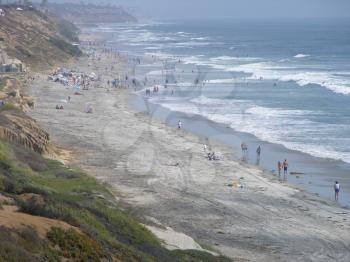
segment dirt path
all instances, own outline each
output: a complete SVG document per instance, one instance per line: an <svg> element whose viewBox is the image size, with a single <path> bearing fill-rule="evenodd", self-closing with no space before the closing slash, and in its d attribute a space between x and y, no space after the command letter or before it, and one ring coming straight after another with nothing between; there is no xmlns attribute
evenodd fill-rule
<svg viewBox="0 0 350 262"><path fill-rule="evenodd" d="M120 197L146 216L154 217L163 224L191 236L198 241L210 244L227 256L255 261L350 261L350 218L349 211L340 208L331 203L289 186L280 184L273 176L253 167L243 165L233 160L229 148L211 141L211 146L225 155L225 161L208 161L203 151L203 143L204 139L182 131L172 129L148 116L134 111L129 105L130 93L125 90L115 90L108 92L104 89L95 89L83 92L83 96L73 96L73 91L55 83L47 82L43 76L35 82L29 93L37 98L36 109L30 113L50 132L54 141L63 147L72 149L76 165L82 166L93 175L117 188ZM71 102L65 106L65 110L55 110L55 104L69 95L73 97ZM82 113L87 102L92 102L94 110L93 114ZM235 182L244 184L244 189L226 186ZM87 71L85 62L80 64Z"/></svg>

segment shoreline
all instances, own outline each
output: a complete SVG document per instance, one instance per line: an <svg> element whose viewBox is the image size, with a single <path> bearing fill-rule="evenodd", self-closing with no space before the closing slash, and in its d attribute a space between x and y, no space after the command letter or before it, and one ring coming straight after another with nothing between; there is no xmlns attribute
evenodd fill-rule
<svg viewBox="0 0 350 262"><path fill-rule="evenodd" d="M333 187L334 180L339 180L342 185L347 185L349 179L346 175L350 165L341 161L316 157L300 151L288 149L282 145L268 142L260 139L251 134L237 131L220 123L215 122L197 114L190 114L177 111L171 111L162 105L146 101L142 96L136 94L130 103L139 111L144 112L161 121L165 121L169 125L176 129L178 118L185 122L183 128L188 131L204 138L210 137L218 142L230 147L236 161L262 169L264 172L268 172L277 177L276 170L277 160L289 159L290 163L288 178L286 183L321 197L328 201L333 201L334 196ZM247 142L249 146L253 145L257 147L258 145L262 145L262 153L260 159L257 159L254 146L250 153L247 160L242 160L242 155L240 152L240 145L242 141ZM350 204L349 200L350 192L347 188L343 188L341 197L338 202L333 203L346 209L350 209ZM168 120L169 114L171 116Z"/></svg>
<svg viewBox="0 0 350 262"><path fill-rule="evenodd" d="M132 206L142 215L154 217L163 224L213 246L225 255L236 258L264 261L295 261L302 257L314 261L329 261L325 254L329 254L337 261L347 261L350 255L348 246L350 235L343 232L350 231L349 216L348 212L308 193L302 192L287 185L281 185L268 173L235 161L230 148L213 141L212 146L221 150L226 159L222 161L207 161L203 151L203 139L186 131L174 129L161 122L131 108L129 102L131 95L128 90L113 90L108 92L102 87L83 92L82 96L73 98L63 111L54 110L54 104L61 99L72 94L72 90L55 83L48 82L42 77L36 81L30 92L38 101L37 108L30 114L48 129L57 145L72 149L73 164L81 167L99 179L114 186L118 193L119 198ZM86 102L93 102L94 113L89 115L82 112ZM243 190L226 185L243 182ZM109 61L101 61L98 69L101 73ZM80 61L79 69L86 70L86 63Z"/></svg>

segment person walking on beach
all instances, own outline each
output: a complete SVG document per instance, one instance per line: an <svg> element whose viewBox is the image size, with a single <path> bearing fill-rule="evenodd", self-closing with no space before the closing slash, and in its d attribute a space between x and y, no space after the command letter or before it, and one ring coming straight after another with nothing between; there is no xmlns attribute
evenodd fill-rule
<svg viewBox="0 0 350 262"><path fill-rule="evenodd" d="M182 123L179 119L178 124L178 129L181 129L182 127Z"/></svg>
<svg viewBox="0 0 350 262"><path fill-rule="evenodd" d="M243 142L241 145L242 154L245 155L245 153L246 153L248 149L246 144Z"/></svg>
<svg viewBox="0 0 350 262"><path fill-rule="evenodd" d="M288 162L286 158L283 163L284 175L284 181L286 181L286 178L288 174Z"/></svg>
<svg viewBox="0 0 350 262"><path fill-rule="evenodd" d="M278 171L279 180L281 178L281 174L282 164L280 161L278 161L277 165Z"/></svg>
<svg viewBox="0 0 350 262"><path fill-rule="evenodd" d="M258 159L259 157L260 159L261 151L261 146L259 145L256 151Z"/></svg>
<svg viewBox="0 0 350 262"><path fill-rule="evenodd" d="M335 201L338 201L339 192L340 190L340 186L337 180L334 185L335 197Z"/></svg>
<svg viewBox="0 0 350 262"><path fill-rule="evenodd" d="M243 142L241 145L242 155L242 161L247 161L248 149L247 145Z"/></svg>
<svg viewBox="0 0 350 262"><path fill-rule="evenodd" d="M257 157L256 158L256 165L260 165L260 160L261 150L261 146L259 145L256 150Z"/></svg>

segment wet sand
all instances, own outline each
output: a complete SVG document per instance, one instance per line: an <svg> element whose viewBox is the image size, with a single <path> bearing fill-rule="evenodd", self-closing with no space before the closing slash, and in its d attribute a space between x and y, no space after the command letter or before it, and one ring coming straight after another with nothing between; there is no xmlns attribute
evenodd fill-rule
<svg viewBox="0 0 350 262"><path fill-rule="evenodd" d="M77 165L88 171L90 175L110 184L116 189L117 196L145 217L154 217L164 225L190 236L199 242L209 244L227 256L255 261L350 261L350 219L349 210L342 209L330 201L324 200L292 186L280 183L272 174L236 161L229 147L214 141L210 141L182 130L177 130L146 114L138 112L129 104L133 96L129 90L121 89L108 91L104 88L97 88L82 92L83 96L73 96L73 89L68 89L57 83L48 82L45 75L37 79L29 91L30 95L36 97L36 107L31 113L50 133L54 142L63 148L72 150L72 165ZM105 65L111 63L108 59L94 65L94 70L87 68L87 62L83 60L76 66L86 72L94 71L111 77L114 73L105 70ZM203 143L209 144L213 151L220 152L225 156L223 161L208 161L203 150ZM55 106L61 99L65 99L68 95L72 97L71 102L65 105L65 110L56 110ZM92 102L94 110L93 115L82 112L87 102ZM115 68L121 74L125 67L125 63L121 63Z"/></svg>

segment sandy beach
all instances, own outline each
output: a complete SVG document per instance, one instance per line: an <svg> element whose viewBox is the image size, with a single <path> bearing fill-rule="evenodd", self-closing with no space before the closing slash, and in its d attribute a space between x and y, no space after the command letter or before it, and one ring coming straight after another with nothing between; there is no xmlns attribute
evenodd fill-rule
<svg viewBox="0 0 350 262"><path fill-rule="evenodd" d="M59 84L47 81L47 75L40 75L27 92L36 99L36 108L29 113L44 127L49 131L55 144L72 152L69 164L83 168L91 175L113 186L119 199L128 204L141 216L151 221L155 219L165 226L194 238L198 243L209 244L224 255L244 261L350 261L350 218L349 211L338 207L334 202L328 201L281 182L274 176L255 167L238 162L234 158L229 147L215 141L208 141L185 131L172 128L146 114L138 112L129 104L134 96L130 90L98 88L82 91L80 96L73 95L74 91ZM110 80L116 71L122 76L127 69L124 60L114 67L115 72L107 71L105 67L110 64L112 58L104 58L92 68L84 58L74 66L84 72L95 72ZM203 148L204 143L217 152L221 152L225 159L218 161L208 161ZM65 110L56 110L54 105L71 95L71 101L65 104ZM84 114L84 108L87 103L91 103L94 109L93 114Z"/></svg>

